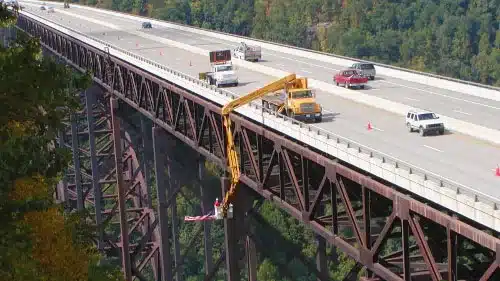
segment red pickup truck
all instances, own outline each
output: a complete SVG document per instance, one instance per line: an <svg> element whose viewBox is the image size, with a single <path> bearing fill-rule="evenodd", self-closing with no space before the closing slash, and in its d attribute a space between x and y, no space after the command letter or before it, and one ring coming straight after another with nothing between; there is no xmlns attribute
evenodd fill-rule
<svg viewBox="0 0 500 281"><path fill-rule="evenodd" d="M348 69L350 70L343 70L337 73L333 78L333 79L337 86L342 85L346 87L344 88L350 88L354 87L364 89L368 81L368 78L366 77L361 76L356 70Z"/></svg>

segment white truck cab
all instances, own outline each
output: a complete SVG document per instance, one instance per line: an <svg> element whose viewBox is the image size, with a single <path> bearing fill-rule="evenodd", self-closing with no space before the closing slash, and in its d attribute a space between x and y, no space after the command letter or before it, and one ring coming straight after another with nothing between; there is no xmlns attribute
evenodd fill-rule
<svg viewBox="0 0 500 281"><path fill-rule="evenodd" d="M237 86L238 84L238 78L233 68L233 64L222 64L218 65L213 65L212 68L213 76L215 79L215 84L216 86L223 85L232 85Z"/></svg>
<svg viewBox="0 0 500 281"><path fill-rule="evenodd" d="M224 85L229 85L238 86L238 77L235 72L231 60L231 50L223 50L221 51L214 51L210 52L210 59L211 71L209 72L199 73L200 80L204 80L211 85L215 85L218 87Z"/></svg>
<svg viewBox="0 0 500 281"><path fill-rule="evenodd" d="M406 125L410 133L415 130L419 131L420 135L424 136L428 133L432 132L437 133L441 135L444 134L445 128L443 123L435 113L431 111L412 109L410 109L406 116Z"/></svg>

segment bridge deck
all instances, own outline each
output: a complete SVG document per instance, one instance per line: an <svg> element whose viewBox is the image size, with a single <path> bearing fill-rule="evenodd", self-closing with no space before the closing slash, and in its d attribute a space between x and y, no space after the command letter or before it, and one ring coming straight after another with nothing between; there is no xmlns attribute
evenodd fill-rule
<svg viewBox="0 0 500 281"><path fill-rule="evenodd" d="M497 146L457 133L422 138L415 134L411 134L406 131L403 118L391 113L343 99L324 91L317 90L318 101L324 106L325 111L324 122L317 126L417 166L494 197L498 197L497 187L500 181L494 175L494 169L500 160L500 150ZM29 11L84 33L111 43L195 77L200 72L209 69L208 57L168 45L163 39L175 40L207 51L231 47L233 43L209 38L180 31L155 26L150 30L141 30L138 22L109 15L104 17L100 14L74 6L68 10L58 9L56 13L51 14L38 10L38 5L26 4ZM258 62L278 69L294 71L305 76L328 81L338 66L328 66L332 69L324 69L325 64L308 62L302 63L300 59L285 57L263 49L263 62ZM375 82L371 91L374 95L388 95L393 92L406 97L417 97L421 100L428 100L437 105L447 104L460 107L465 111L465 105L456 104L457 100L449 101L439 101L436 95L427 96L420 90L411 90L417 85L407 84L403 87L395 86L392 81L382 80ZM238 71L240 86L227 89L240 95L261 86L276 78L240 67ZM498 118L498 112L481 109L485 113ZM369 121L375 129L370 131L365 128ZM488 104L497 105L495 101L487 100ZM401 80L394 83L409 83ZM477 97L467 97L473 100Z"/></svg>

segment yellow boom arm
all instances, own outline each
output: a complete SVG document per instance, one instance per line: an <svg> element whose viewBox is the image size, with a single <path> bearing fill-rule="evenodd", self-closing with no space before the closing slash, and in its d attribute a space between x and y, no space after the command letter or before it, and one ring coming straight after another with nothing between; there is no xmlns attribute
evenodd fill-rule
<svg viewBox="0 0 500 281"><path fill-rule="evenodd" d="M232 111L239 107L249 103L270 93L285 88L288 84L296 82L296 74L291 74L287 76L271 83L244 96L238 98L225 105L222 109L222 114L227 141L227 153L228 163L231 173L231 184L222 204L222 217L226 217L228 208L234 196L240 177L240 171L239 162L235 147L233 136L231 129L231 122L229 115Z"/></svg>

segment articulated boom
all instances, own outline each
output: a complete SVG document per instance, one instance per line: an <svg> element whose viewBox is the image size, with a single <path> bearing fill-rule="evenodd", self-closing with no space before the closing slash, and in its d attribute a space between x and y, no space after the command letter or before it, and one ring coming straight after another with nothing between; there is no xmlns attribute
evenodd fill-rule
<svg viewBox="0 0 500 281"><path fill-rule="evenodd" d="M305 82L307 85L306 78L299 78L297 79L295 74L291 74L287 76L271 83L244 96L238 98L225 105L222 109L222 114L227 141L227 155L228 165L231 171L231 184L222 204L222 217L226 217L228 208L235 194L236 188L240 178L240 170L238 158L231 129L231 122L229 115L231 112L239 107L249 103L266 95L272 92L287 88L301 88Z"/></svg>

